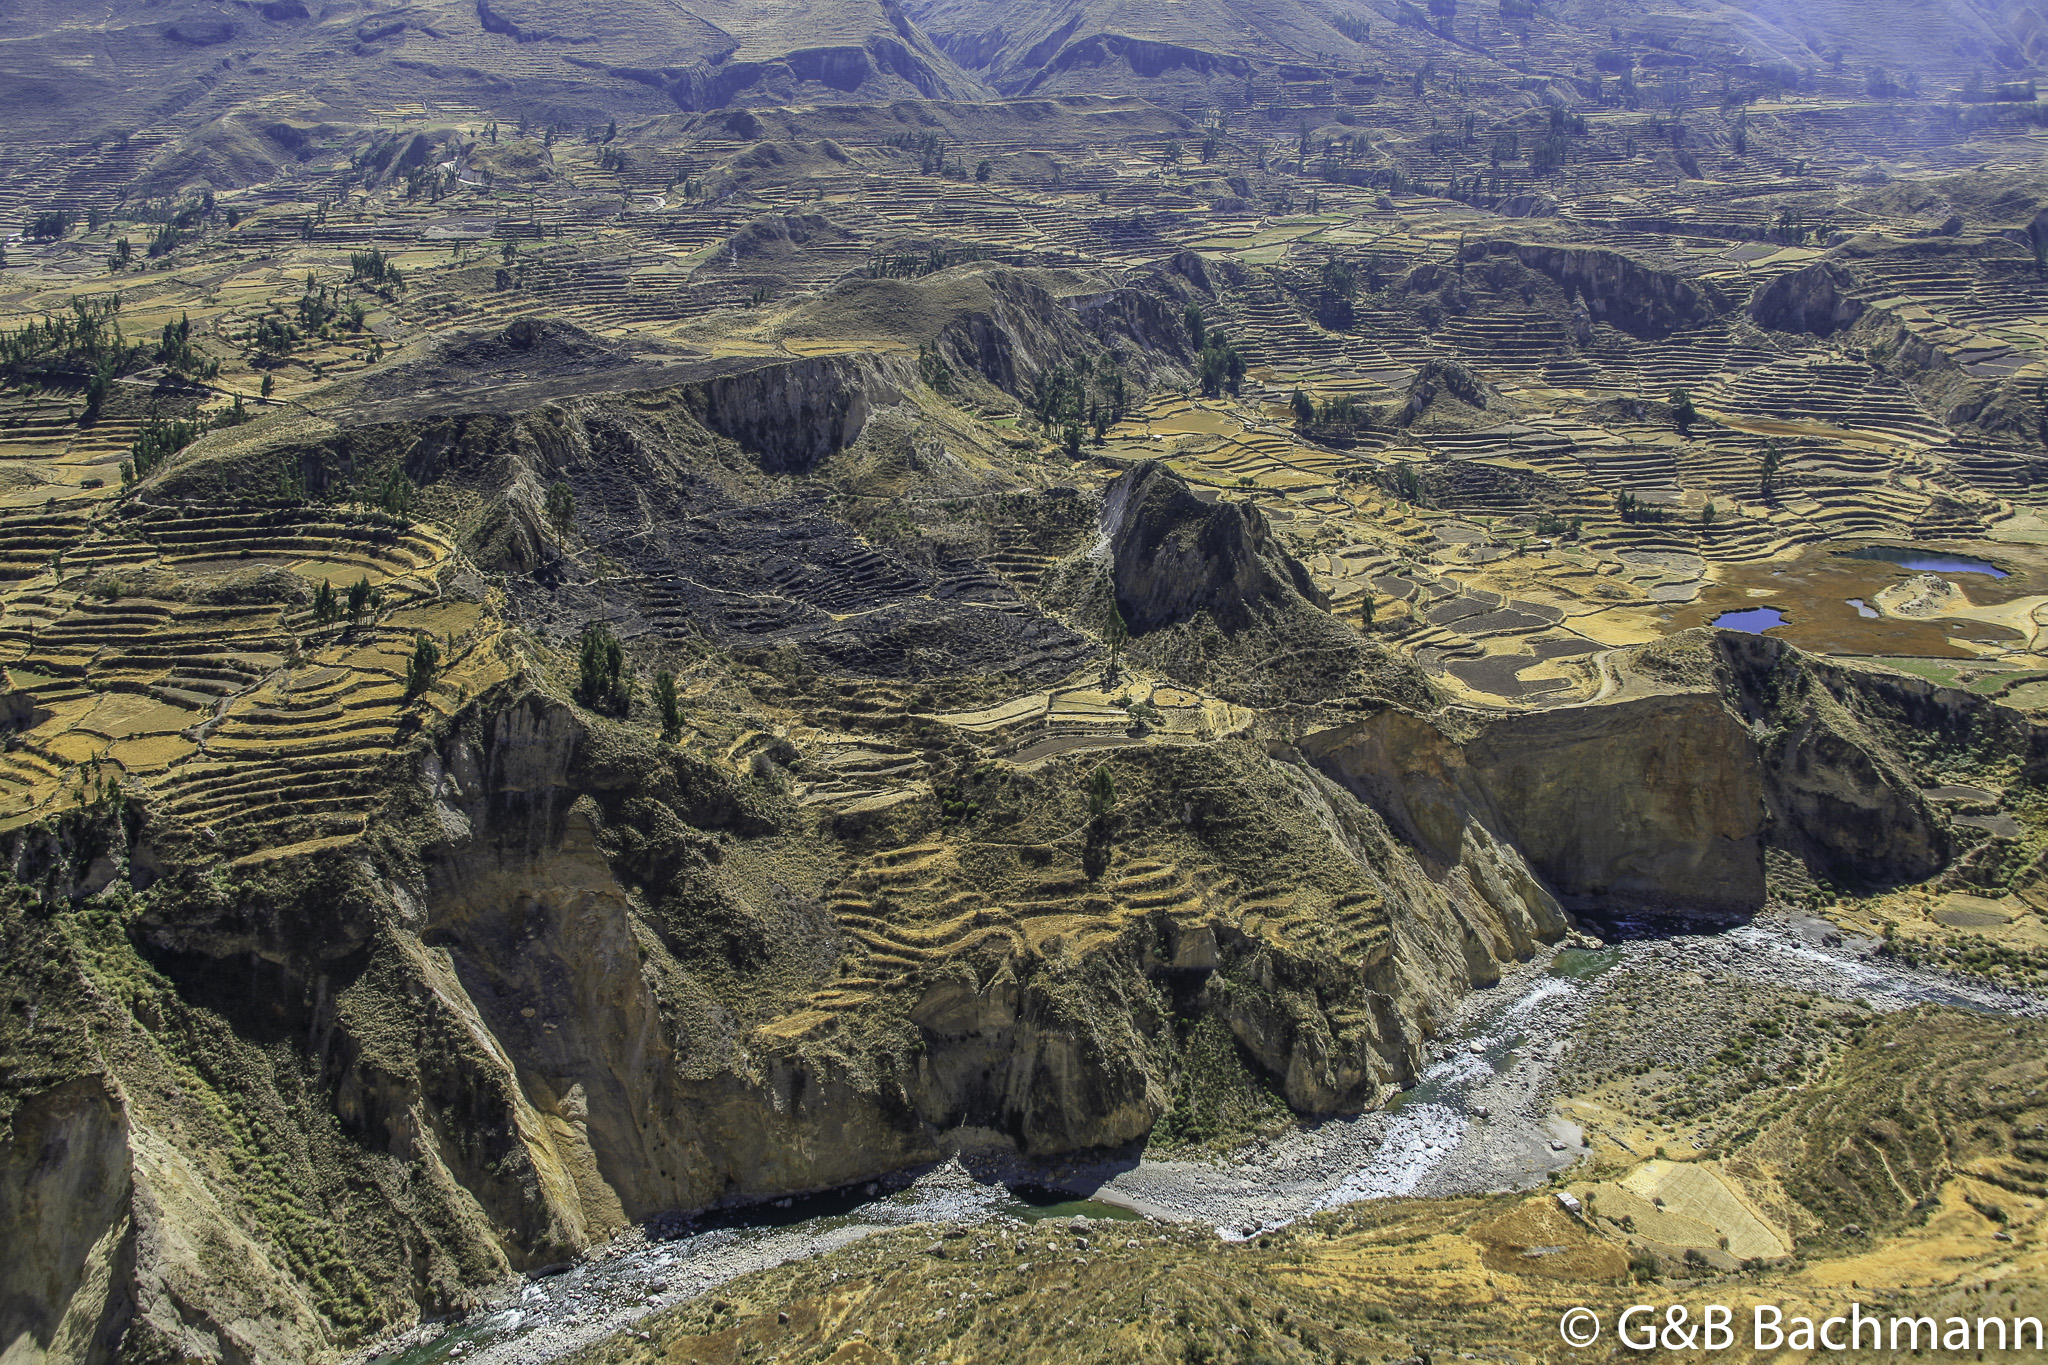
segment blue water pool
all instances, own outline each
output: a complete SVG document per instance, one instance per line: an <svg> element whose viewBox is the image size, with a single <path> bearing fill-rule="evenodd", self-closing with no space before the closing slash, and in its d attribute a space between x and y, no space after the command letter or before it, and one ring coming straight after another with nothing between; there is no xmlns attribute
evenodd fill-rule
<svg viewBox="0 0 2048 1365"><path fill-rule="evenodd" d="M1979 574L1998 579L2009 577L2008 573L1989 561L1974 557L1890 547L1873 546L1845 552L1845 557L1888 562L1918 572Z"/></svg>
<svg viewBox="0 0 2048 1365"><path fill-rule="evenodd" d="M1758 607L1743 610L1724 612L1710 623L1716 628L1759 634L1777 626L1785 624L1787 618L1781 610L1769 607Z"/></svg>

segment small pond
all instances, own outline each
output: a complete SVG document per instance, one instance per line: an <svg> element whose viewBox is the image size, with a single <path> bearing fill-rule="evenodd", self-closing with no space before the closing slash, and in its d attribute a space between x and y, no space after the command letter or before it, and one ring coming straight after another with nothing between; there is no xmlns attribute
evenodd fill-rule
<svg viewBox="0 0 2048 1365"><path fill-rule="evenodd" d="M2008 573L1989 561L1969 556L1882 546L1871 546L1843 552L1844 557L1887 562L1918 572L1979 574L1998 579L2009 577Z"/></svg>
<svg viewBox="0 0 2048 1365"><path fill-rule="evenodd" d="M1759 634L1786 623L1787 618L1782 611L1771 607L1756 607L1725 612L1715 618L1710 624L1716 628Z"/></svg>
<svg viewBox="0 0 2048 1365"><path fill-rule="evenodd" d="M1072 1193L1033 1184L1024 1184L1009 1188L1010 1199L1001 1207L1003 1212L1030 1221L1068 1219L1078 1216L1097 1220L1144 1221L1143 1216L1130 1209L1096 1200L1076 1198Z"/></svg>

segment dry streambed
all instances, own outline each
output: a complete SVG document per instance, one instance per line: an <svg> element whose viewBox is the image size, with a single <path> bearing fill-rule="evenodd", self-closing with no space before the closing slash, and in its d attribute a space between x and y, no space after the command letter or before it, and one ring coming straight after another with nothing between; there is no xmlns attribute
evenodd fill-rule
<svg viewBox="0 0 2048 1365"><path fill-rule="evenodd" d="M461 1325L426 1327L364 1359L411 1365L453 1360L509 1365L550 1361L754 1270L824 1254L885 1228L930 1223L936 1234L1000 1217L1144 1217L1210 1224L1225 1238L1241 1238L1344 1203L1405 1195L1450 1195L1529 1187L1581 1159L1581 1133L1553 1109L1573 1042L1612 983L1642 969L1697 978L1702 1007L1742 983L1860 1002L1881 1013L1928 1003L2009 1015L2048 1016L2042 998L1895 966L1878 955L1875 940L1842 939L1833 925L1809 918L1768 915L1724 932L1668 933L1648 923L1617 923L1611 945L1599 951L1571 950L1509 972L1498 986L1471 996L1452 1030L1434 1045L1425 1078L1387 1110L1306 1126L1213 1162L1116 1158L1044 1168L968 1159L899 1179L757 1209L723 1223L685 1225L673 1237L623 1239L598 1259L523 1283Z"/></svg>

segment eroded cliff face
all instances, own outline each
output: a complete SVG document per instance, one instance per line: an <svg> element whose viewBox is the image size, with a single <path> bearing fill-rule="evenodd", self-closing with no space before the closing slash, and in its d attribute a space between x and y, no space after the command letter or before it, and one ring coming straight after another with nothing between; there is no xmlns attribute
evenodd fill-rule
<svg viewBox="0 0 2048 1365"><path fill-rule="evenodd" d="M1488 239L1464 245L1458 259L1472 268L1483 268L1489 258L1506 257L1553 280L1558 286L1584 300L1594 321L1607 323L1636 337L1654 338L1713 320L1728 311L1728 302L1710 285L1698 283L1671 272L1657 270L1610 248ZM1443 267L1424 267L1415 272L1424 287L1436 287ZM1423 277L1422 270L1437 272Z"/></svg>
<svg viewBox="0 0 2048 1365"><path fill-rule="evenodd" d="M1195 1027L1222 1023L1243 1066L1303 1114L1358 1111L1417 1079L1425 1042L1468 992L1571 933L1573 906L1739 915L1761 903L1772 849L1824 875L1916 876L1948 857L1949 839L1896 746L1912 732L2039 750L2031 728L1976 699L1812 661L1774 641L1701 632L1613 658L1622 689L1610 702L1509 716L1419 715L1384 705L1342 723L1111 755L1119 808L1087 827L1115 861L1091 875L1071 843L950 839L935 812L909 811L892 837L937 878L886 922L848 909L853 857L756 766L723 764L579 710L526 679L498 687L393 760L390 800L367 838L300 861L170 869L151 893L11 902L5 932L38 996L5 1016L16 1071L0 1154L0 1229L34 1252L0 1269L0 1347L27 1361L81 1361L151 1351L192 1360L303 1361L328 1358L379 1326L457 1307L499 1276L555 1263L656 1214L861 1181L973 1142L1042 1156L1141 1140L1171 1106ZM1083 827L1088 766L1016 775L1004 817L1019 829Z"/></svg>
<svg viewBox="0 0 2048 1365"><path fill-rule="evenodd" d="M1759 325L1773 330L1828 335L1854 325L1865 313L1865 304L1851 294L1855 281L1848 271L1836 263L1823 261L1796 271L1786 272L1754 291L1747 306L1750 317Z"/></svg>
<svg viewBox="0 0 2048 1365"><path fill-rule="evenodd" d="M1996 706L1953 699L1968 720L1953 713L1937 721L1921 698L1931 690L1916 680L1825 665L1767 637L1722 633L1714 643L1723 661L1715 676L1721 694L1756 734L1769 819L1768 838L1824 880L1851 886L1878 886L1916 880L1937 873L1954 853L1946 822L1924 798L1909 766L1912 749L1958 731L1998 731L2012 753L2030 756L2040 744L2033 726Z"/></svg>
<svg viewBox="0 0 2048 1365"><path fill-rule="evenodd" d="M0 1165L0 1222L38 1250L0 1280L0 1338L24 1360L87 1360L121 1346L198 1360L301 1361L327 1358L377 1325L450 1309L504 1273L547 1266L660 1212L829 1187L934 1159L958 1141L1006 1142L1037 1156L1140 1140L1168 1106L1188 1029L1205 1016L1225 1022L1248 1064L1303 1113L1357 1111L1415 1079L1425 1038L1466 992L1567 929L1563 915L1512 850L1488 842L1451 869L1417 856L1370 808L1299 760L1248 741L1130 762L1115 841L1213 862L1172 904L1108 914L1106 895L1075 876L1076 931L1045 937L1004 911L986 935L906 970L864 1010L819 1008L820 990L879 968L820 895L843 871L773 786L658 746L528 687L484 697L391 775L395 795L371 838L299 878L209 874L70 922L28 904L16 908L70 988L30 1024L96 1040L13 1108ZM1292 920L1247 911L1236 865L1288 868L1307 896ZM1068 772L1039 797L1062 800L1085 784ZM1029 856L975 876L1038 875ZM1201 794L1246 787L1256 819L1236 800Z"/></svg>
<svg viewBox="0 0 2048 1365"><path fill-rule="evenodd" d="M1431 1022L1469 990L1567 930L1563 915L1511 850L1488 844L1452 875L1430 870L1348 793L1296 763L1257 760L1275 791L1293 802L1332 870L1387 905L1389 929L1337 961L1234 922L1219 900L1190 914L1147 914L1084 944L991 940L984 950L937 959L905 980L901 1009L843 1021L809 1007L810 990L841 975L848 936L796 877L774 873L760 816L735 819L724 797L665 795L560 705L529 695L495 717L486 743L455 739L425 766L445 841L427 847L421 942L446 962L440 990L494 1042L533 1117L517 1130L573 1238L601 1235L660 1211L838 1184L936 1156L946 1133L964 1128L1005 1136L1029 1154L1118 1145L1144 1136L1166 1105L1175 1065L1176 1013L1213 1006L1295 1106L1309 1113L1358 1109L1410 1080Z"/></svg>
<svg viewBox="0 0 2048 1365"><path fill-rule="evenodd" d="M1473 848L1511 847L1553 893L1581 907L1639 907L1726 914L1755 910L1763 902L1763 774L1754 743L1742 722L1710 694L1682 694L1501 718L1460 744L1425 719L1390 711L1363 723L1310 736L1303 749L1325 770L1358 792L1406 836L1446 865L1461 865Z"/></svg>
<svg viewBox="0 0 2048 1365"><path fill-rule="evenodd" d="M1751 914L1766 901L1766 850L1783 849L1822 881L1861 886L1913 881L1938 871L1952 854L1948 831L1891 745L1917 727L1897 723L1917 691L1911 682L1823 666L1774 640L1700 630L1619 656L1610 664L1631 682L1615 700L1500 717L1433 720L1390 709L1360 723L1311 734L1301 744L1311 761L1355 791L1415 845L1446 865L1462 862L1468 842L1483 836L1514 849L1547 888L1574 909L1648 909L1722 916Z"/></svg>
<svg viewBox="0 0 2048 1365"><path fill-rule="evenodd" d="M6 1359L88 1360L109 1358L126 1324L128 1266L134 1252L126 1108L101 1076L84 1076L33 1095L15 1111L0 1158L0 1234L9 1250L0 1260L0 1346Z"/></svg>
<svg viewBox="0 0 2048 1365"><path fill-rule="evenodd" d="M1045 595L1065 604L1070 615L1107 620L1112 610L1130 632L1133 657L1166 674L1247 706L1311 703L1364 694L1424 710L1434 705L1434 690L1419 666L1331 616L1323 594L1304 565L1288 552L1257 506L1229 500L1204 500L1169 466L1147 459L1122 473L1104 489L1096 539L1047 579L1058 586Z"/></svg>
<svg viewBox="0 0 2048 1365"><path fill-rule="evenodd" d="M876 409L901 402L916 383L915 367L898 358L859 354L762 365L693 384L686 391L688 404L706 427L759 453L764 468L774 472L804 473L832 453L856 443Z"/></svg>

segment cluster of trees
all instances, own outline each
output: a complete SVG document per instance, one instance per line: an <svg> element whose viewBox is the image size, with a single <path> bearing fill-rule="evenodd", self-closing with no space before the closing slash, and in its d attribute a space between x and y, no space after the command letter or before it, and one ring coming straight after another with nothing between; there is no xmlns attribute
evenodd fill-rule
<svg viewBox="0 0 2048 1365"><path fill-rule="evenodd" d="M565 480L555 480L545 494L544 512L560 541L566 544L574 528L577 503L573 488Z"/></svg>
<svg viewBox="0 0 2048 1365"><path fill-rule="evenodd" d="M607 624L594 621L586 625L581 638L578 659L577 700L594 710L609 714L624 715L630 710L636 681L627 666L623 646Z"/></svg>
<svg viewBox="0 0 2048 1365"><path fill-rule="evenodd" d="M921 173L962 180L968 179L969 172L963 159L948 160L949 147L942 135L935 133L922 134L904 133L888 139L885 145L918 153ZM974 169L974 178L981 181L989 180L994 165L988 160L981 160Z"/></svg>
<svg viewBox="0 0 2048 1365"><path fill-rule="evenodd" d="M383 597L382 591L371 587L366 575L345 590L345 595L337 594L329 581L323 580L316 591L313 606L313 617L318 624L329 625L336 623L345 615L351 625L360 623L364 616L381 608Z"/></svg>
<svg viewBox="0 0 2048 1365"><path fill-rule="evenodd" d="M1245 361L1222 331L1209 327L1199 305L1190 304L1185 311L1184 318L1193 348L1197 354L1199 385L1206 396L1215 397L1226 391L1235 396L1240 390L1246 367Z"/></svg>
<svg viewBox="0 0 2048 1365"><path fill-rule="evenodd" d="M1127 414L1131 394L1128 382L1112 360L1105 359L1099 364L1083 353L1067 364L1055 365L1034 377L1029 411L1043 429L1061 428L1065 452L1071 458L1079 456L1084 429L1092 432L1098 445L1104 441L1107 430Z"/></svg>
<svg viewBox="0 0 2048 1365"><path fill-rule="evenodd" d="M159 227L150 240L146 249L146 254L149 259L155 259L169 254L174 251L187 240L188 234L186 230L173 223L168 223Z"/></svg>
<svg viewBox="0 0 2048 1365"><path fill-rule="evenodd" d="M156 360L175 374L206 380L216 378L220 371L220 362L201 353L192 342L189 315L182 315L178 322L164 324L156 354Z"/></svg>
<svg viewBox="0 0 2048 1365"><path fill-rule="evenodd" d="M74 298L69 312L34 319L16 331L0 331L0 377L60 376L69 381L86 375L86 404L81 418L87 425L99 418L115 377L157 363L176 376L201 380L217 378L221 362L205 355L195 343L189 315L165 324L155 345L128 343L120 327L121 296L115 294L96 299ZM180 424L168 422L153 438L137 460L163 459L162 445ZM214 420L214 425L232 425L248 418L238 397L234 408ZM202 424L174 449L188 443L207 427Z"/></svg>
<svg viewBox="0 0 2048 1365"><path fill-rule="evenodd" d="M290 354L302 338L299 331L284 319L273 314L259 319L251 334L251 343L259 357L281 358Z"/></svg>
<svg viewBox="0 0 2048 1365"><path fill-rule="evenodd" d="M148 243L147 254L151 259L170 253L196 233L204 221L213 216L217 206L210 190L188 201L147 201L123 213L123 218L159 225ZM89 210L83 217L68 209L49 209L29 215L24 234L32 241L61 241L83 222L88 232L96 232L108 221L98 209ZM124 268L132 258L133 245L125 239L115 246L114 269ZM239 221L240 213L231 209L226 215L231 225Z"/></svg>
<svg viewBox="0 0 2048 1365"><path fill-rule="evenodd" d="M1352 301L1358 287L1357 274L1352 265L1340 259L1325 261L1319 273L1315 301L1316 318L1320 325L1329 330L1338 331L1350 330L1355 321L1355 308Z"/></svg>
<svg viewBox="0 0 2048 1365"><path fill-rule="evenodd" d="M208 431L231 428L253 419L238 394L230 407L210 417L167 418L152 410L139 429L128 458L120 464L121 484L126 488L147 477Z"/></svg>
<svg viewBox="0 0 2048 1365"><path fill-rule="evenodd" d="M1617 516L1625 524L1654 524L1666 520L1668 515L1665 510L1642 503L1632 491L1624 490L1617 494L1616 503Z"/></svg>
<svg viewBox="0 0 2048 1365"><path fill-rule="evenodd" d="M1466 113L1451 128L1443 126L1441 119L1433 116L1431 120L1431 129L1426 145L1432 153L1473 145L1478 141L1476 135L1478 118L1476 114Z"/></svg>
<svg viewBox="0 0 2048 1365"><path fill-rule="evenodd" d="M139 430L128 459L120 467L124 487L148 476L209 429L204 419L166 419L152 412Z"/></svg>
<svg viewBox="0 0 2048 1365"><path fill-rule="evenodd" d="M1689 433L1690 427L1699 418L1691 396L1687 388L1679 387L1672 390L1670 397L1674 423L1681 433Z"/></svg>
<svg viewBox="0 0 2048 1365"><path fill-rule="evenodd" d="M631 712L636 693L636 680L621 643L607 624L595 620L585 626L579 646L576 697L583 704L602 713L623 717ZM683 722L676 674L666 669L656 672L652 693L661 722L663 742L674 742L681 734Z"/></svg>
<svg viewBox="0 0 2048 1365"><path fill-rule="evenodd" d="M2019 81L2005 82L1986 88L1980 73L1972 72L1965 82L1960 92L1961 100L1965 103L2010 102L2034 102L2038 97L2037 83L2032 76Z"/></svg>
<svg viewBox="0 0 2048 1365"><path fill-rule="evenodd" d="M116 294L97 299L73 298L70 311L33 319L16 331L0 331L0 373L14 379L31 374L87 371L117 373L140 364L142 348L127 344L116 319L121 308L121 296Z"/></svg>
<svg viewBox="0 0 2048 1365"><path fill-rule="evenodd" d="M408 516L417 498L417 487L404 470L401 462L394 460L380 477L373 490L371 500L383 511L393 516L403 518Z"/></svg>
<svg viewBox="0 0 2048 1365"><path fill-rule="evenodd" d="M1414 467L1406 463L1400 463L1387 470L1382 471L1377 480L1382 490L1403 501L1415 506L1428 506L1428 501Z"/></svg>
<svg viewBox="0 0 2048 1365"><path fill-rule="evenodd" d="M863 272L867 278L920 278L954 266L986 259L989 253L986 248L970 245L954 247L932 247L922 254L911 252L883 252L870 257Z"/></svg>
<svg viewBox="0 0 2048 1365"><path fill-rule="evenodd" d="M1298 387L1290 396L1289 405L1296 425L1304 430L1314 426L1352 426L1371 425L1378 415L1376 409L1351 397L1326 398L1319 404Z"/></svg>
<svg viewBox="0 0 2048 1365"><path fill-rule="evenodd" d="M455 169L422 168L407 171L404 175L405 197L409 202L425 196L431 202L437 202L460 187L459 173Z"/></svg>
<svg viewBox="0 0 2048 1365"><path fill-rule="evenodd" d="M662 738L664 742L673 742L681 735L682 719L676 676L672 671L662 670L656 673L654 688L655 701L662 721Z"/></svg>
<svg viewBox="0 0 2048 1365"><path fill-rule="evenodd" d="M367 251L351 252L349 282L366 284L381 291L400 292L406 287L403 275L394 261L379 249L373 248Z"/></svg>
<svg viewBox="0 0 2048 1365"><path fill-rule="evenodd" d="M1105 765L1091 772L1086 790L1089 818L1086 829L1082 859L1084 874L1091 880L1098 878L1107 870L1112 849L1118 793L1111 774Z"/></svg>
<svg viewBox="0 0 2048 1365"><path fill-rule="evenodd" d="M340 285L320 284L309 271L294 311L295 321L275 313L259 318L247 337L255 363L277 363L292 353L308 336L331 338L338 332L361 335L368 327L368 307L352 293L352 285L359 281L381 281L379 293L403 288L401 272L383 259L381 253L373 251L353 254L351 280Z"/></svg>
<svg viewBox="0 0 2048 1365"><path fill-rule="evenodd" d="M439 647L428 633L423 631L417 634L413 653L408 659L404 693L405 701L409 704L419 699L429 690L440 673L443 661Z"/></svg>

